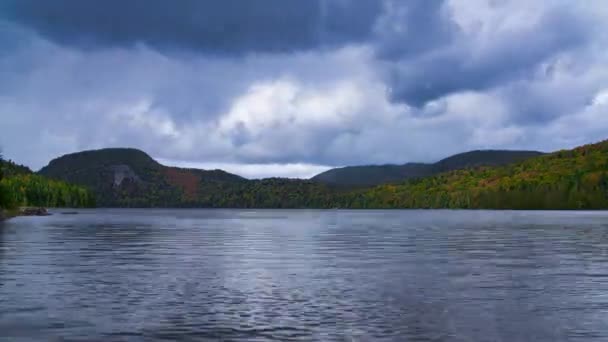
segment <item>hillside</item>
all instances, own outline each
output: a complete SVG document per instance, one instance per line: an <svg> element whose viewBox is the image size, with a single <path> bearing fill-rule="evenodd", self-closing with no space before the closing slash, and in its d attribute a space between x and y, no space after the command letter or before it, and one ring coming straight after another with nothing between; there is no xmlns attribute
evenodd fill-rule
<svg viewBox="0 0 608 342"><path fill-rule="evenodd" d="M250 180L219 170L210 171L162 166L142 151L131 149L108 149L70 154L54 160L39 172L43 175L85 186L94 192L99 206L122 207L222 207L245 208L481 208L508 209L591 209L608 208L608 142L603 142L539 156L538 152L475 151L461 154L431 164L434 175L426 177L419 176L402 182L365 188L344 186L334 187L318 181L274 178L259 180ZM408 164L419 173L426 168L422 164ZM510 160L520 160L506 165Z"/></svg>
<svg viewBox="0 0 608 342"><path fill-rule="evenodd" d="M482 167L446 172L430 177L412 180L396 185L382 185L371 189L350 193L344 196L338 201L343 207L362 208L477 208L500 209L608 209L608 140L599 143L582 146L571 150L564 150L500 167Z"/></svg>
<svg viewBox="0 0 608 342"><path fill-rule="evenodd" d="M409 179L431 176L440 173L460 169L481 166L498 166L516 162L542 155L542 152L529 151L488 150L482 150L462 153L441 160L435 163L428 164L422 163L409 163L401 165L380 165L350 166L341 168L337 168L326 171L311 178L311 180L316 181L330 185L363 187L391 183L402 182Z"/></svg>
<svg viewBox="0 0 608 342"><path fill-rule="evenodd" d="M24 175L31 174L34 172L26 166L18 164L10 160L3 160L0 156L0 168L3 177L10 177L18 175Z"/></svg>
<svg viewBox="0 0 608 342"><path fill-rule="evenodd" d="M211 185L227 183L237 183L245 181L242 177L219 170L210 171L169 167L160 164L142 151L128 148L110 148L105 149L85 151L66 155L53 160L38 172L42 175L84 186L95 192L98 206L141 207L159 207L190 206L197 202L202 194L202 185Z"/></svg>
<svg viewBox="0 0 608 342"><path fill-rule="evenodd" d="M87 189L60 181L54 180L35 174L28 168L10 161L0 159L0 216L3 216L3 209L13 209L22 206L65 207L86 207L94 205L94 197Z"/></svg>

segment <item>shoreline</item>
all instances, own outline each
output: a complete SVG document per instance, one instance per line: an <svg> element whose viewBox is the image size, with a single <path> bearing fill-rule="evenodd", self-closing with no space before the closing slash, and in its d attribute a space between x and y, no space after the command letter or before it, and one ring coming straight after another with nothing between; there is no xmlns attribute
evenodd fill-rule
<svg viewBox="0 0 608 342"><path fill-rule="evenodd" d="M0 221L5 221L17 216L18 213L13 210L1 209L0 210Z"/></svg>
<svg viewBox="0 0 608 342"><path fill-rule="evenodd" d="M51 215L46 208L42 207L22 207L10 210L6 209L0 209L0 221L5 221L12 218L20 216L49 216Z"/></svg>

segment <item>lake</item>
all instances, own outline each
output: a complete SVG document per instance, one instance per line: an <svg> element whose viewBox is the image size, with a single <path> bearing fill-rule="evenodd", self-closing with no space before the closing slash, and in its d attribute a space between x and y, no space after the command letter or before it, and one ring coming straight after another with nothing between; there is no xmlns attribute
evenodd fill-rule
<svg viewBox="0 0 608 342"><path fill-rule="evenodd" d="M606 341L608 337L608 212L439 211L245 210L96 210L79 210L77 215L62 215L59 209L50 217L20 217L0 224L0 340L5 341L328 341Z"/></svg>

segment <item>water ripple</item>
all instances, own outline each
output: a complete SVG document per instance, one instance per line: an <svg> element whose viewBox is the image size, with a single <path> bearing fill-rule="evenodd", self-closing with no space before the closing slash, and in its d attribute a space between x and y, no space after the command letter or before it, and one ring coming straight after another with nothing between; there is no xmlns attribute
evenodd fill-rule
<svg viewBox="0 0 608 342"><path fill-rule="evenodd" d="M60 340L65 341L399 341L415 340L484 341L528 341L607 340L608 328L608 212L417 211L211 210L99 210L80 210L77 215L56 215L42 218L22 217L0 224L0 341Z"/></svg>

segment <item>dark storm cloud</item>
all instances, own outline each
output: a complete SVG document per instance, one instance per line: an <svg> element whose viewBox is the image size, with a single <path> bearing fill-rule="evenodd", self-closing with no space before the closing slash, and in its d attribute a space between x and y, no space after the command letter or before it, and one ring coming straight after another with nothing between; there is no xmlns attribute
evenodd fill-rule
<svg viewBox="0 0 608 342"><path fill-rule="evenodd" d="M489 37L478 37L478 31L464 32L455 22L444 2L436 1L425 1L424 5L410 6L403 11L403 15L390 19L385 31L379 32L380 39L376 42L379 59L388 62L387 81L391 88L391 100L401 102L418 107L447 95L465 91L480 91L495 87L515 80L529 78L540 64L563 51L568 51L585 44L589 36L589 23L584 22L566 7L547 10L534 24L524 28L518 28L495 32ZM400 20L406 28L390 29L396 19Z"/></svg>
<svg viewBox="0 0 608 342"><path fill-rule="evenodd" d="M129 46L141 42L155 48L181 48L203 50L215 53L280 52L313 48L321 46L363 40L369 35L382 6L379 0L263 0L258 1L228 0L215 1L183 0L177 1L155 0L58 0L48 1L26 0L6 0L0 4L0 10L8 20L36 30L41 35L59 43L87 48L103 46Z"/></svg>
<svg viewBox="0 0 608 342"><path fill-rule="evenodd" d="M444 16L443 9L445 4L445 0L415 0L403 1L386 1L384 11L375 28L375 42L378 57L389 60L398 60L414 55L419 55L427 51L442 45L450 43L457 27L453 22Z"/></svg>
<svg viewBox="0 0 608 342"><path fill-rule="evenodd" d="M608 131L608 55L608 11L602 1L450 0L278 0L178 1L0 0L0 145L7 156L37 168L58 155L83 149L133 146L162 159L214 167L228 165L249 175L313 174L321 166L437 160L453 153L482 148L514 148L551 150L603 139Z"/></svg>
<svg viewBox="0 0 608 342"><path fill-rule="evenodd" d="M548 4L538 20L528 27L492 32L489 37L478 37L488 22L466 33L454 17L454 1L440 0L305 0L276 0L254 1L231 0L215 1L184 0L170 3L164 0L97 1L93 0L7 0L0 3L0 14L10 21L34 30L47 39L66 45L85 48L134 46L141 43L158 50L185 49L214 54L239 54L251 52L283 52L318 49L322 47L337 47L350 43L370 44L379 62L379 68L390 90L390 100L418 107L447 95L465 91L484 91L528 76L541 63L561 52L582 45L588 37L589 24L572 12L570 6ZM493 2L496 9L509 2ZM474 2L467 11L476 11Z"/></svg>

